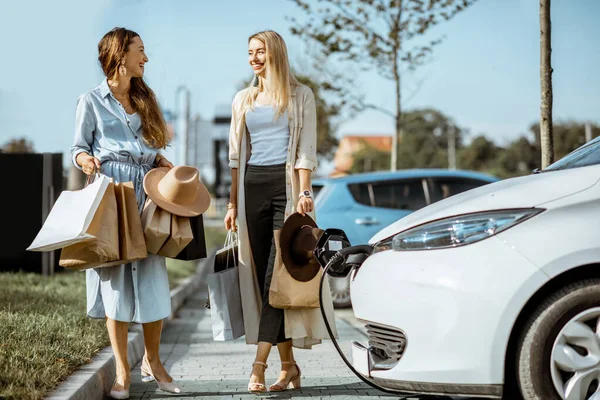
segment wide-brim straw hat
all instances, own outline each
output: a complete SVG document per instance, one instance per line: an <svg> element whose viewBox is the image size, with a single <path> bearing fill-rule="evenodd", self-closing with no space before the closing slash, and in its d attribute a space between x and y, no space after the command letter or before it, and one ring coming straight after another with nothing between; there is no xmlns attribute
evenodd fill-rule
<svg viewBox="0 0 600 400"><path fill-rule="evenodd" d="M204 213L208 208L210 204L211 198L207 188L201 181L199 172L196 168L188 166L176 166L170 169L165 167L159 168L155 168L149 171L144 178L143 186L148 197L162 209L174 215L184 217L193 217Z"/></svg>
<svg viewBox="0 0 600 400"><path fill-rule="evenodd" d="M314 250L319 239L324 231L318 228L316 222L308 215L303 216L299 213L295 213L286 219L280 234L280 246L282 259L285 267L292 277L298 281L305 282L312 280L317 274L321 268L314 254Z"/></svg>

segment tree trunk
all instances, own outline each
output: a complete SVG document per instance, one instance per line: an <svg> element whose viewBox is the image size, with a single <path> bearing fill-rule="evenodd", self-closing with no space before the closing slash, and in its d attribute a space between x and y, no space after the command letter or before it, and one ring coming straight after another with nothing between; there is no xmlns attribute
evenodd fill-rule
<svg viewBox="0 0 600 400"><path fill-rule="evenodd" d="M395 124L395 131L394 135L392 139L391 160L391 171L395 171L398 169L399 165L398 155L402 140L401 101L401 79L396 62L394 68L394 76L396 96Z"/></svg>
<svg viewBox="0 0 600 400"><path fill-rule="evenodd" d="M540 0L540 71L541 93L540 122L541 144L542 169L545 168L554 161L554 157L552 123L552 107L553 103L552 82L551 51L551 0Z"/></svg>

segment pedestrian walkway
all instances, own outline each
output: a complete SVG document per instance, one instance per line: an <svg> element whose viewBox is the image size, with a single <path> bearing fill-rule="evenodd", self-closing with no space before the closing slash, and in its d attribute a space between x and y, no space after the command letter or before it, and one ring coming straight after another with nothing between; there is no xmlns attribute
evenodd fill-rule
<svg viewBox="0 0 600 400"><path fill-rule="evenodd" d="M210 310L204 308L207 296L205 289L194 295L181 309L175 319L169 322L162 336L161 357L172 377L180 383L184 393L174 396L158 390L156 383L142 383L140 377L140 364L136 365L132 372L132 383L130 389L131 399L151 399L166 398L189 399L247 399L266 398L281 399L290 398L331 399L369 399L382 397L391 398L397 397L375 390L362 382L347 368L329 340L311 350L295 350L295 357L303 372L302 389L277 393L269 393L259 396L247 392L247 385L256 347L245 344L244 338L227 342L213 342L210 318ZM353 314L347 310L338 311L338 329L342 348L349 355L351 340L364 340L364 335L359 328L345 320ZM276 381L280 365L277 350L273 348L266 373L267 386Z"/></svg>

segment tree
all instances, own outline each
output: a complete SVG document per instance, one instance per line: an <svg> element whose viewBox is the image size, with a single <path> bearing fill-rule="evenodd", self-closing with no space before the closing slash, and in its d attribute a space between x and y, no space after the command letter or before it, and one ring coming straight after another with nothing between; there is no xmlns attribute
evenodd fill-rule
<svg viewBox="0 0 600 400"><path fill-rule="evenodd" d="M488 171L493 170L496 159L501 149L493 142L483 135L479 135L472 140L470 144L462 149L459 153L461 168L478 171Z"/></svg>
<svg viewBox="0 0 600 400"><path fill-rule="evenodd" d="M526 175L531 173L535 168L539 168L540 156L539 148L534 142L532 143L526 136L521 136L504 148L499 148L499 153L497 157L497 166L491 170L489 172L501 178L505 178Z"/></svg>
<svg viewBox="0 0 600 400"><path fill-rule="evenodd" d="M546 167L554 161L553 131L552 111L553 101L552 80L551 53L551 0L540 0L540 47L541 51L540 64L541 96L540 116L542 169Z"/></svg>
<svg viewBox="0 0 600 400"><path fill-rule="evenodd" d="M404 128L408 133L404 139L399 155L399 169L424 168L448 168L450 161L448 149L449 145L449 139L453 136L457 148L461 149L463 132L451 119L436 109L418 109L407 112L402 115ZM390 165L390 152L379 150L365 143L353 156L354 162L350 172L365 172L389 169Z"/></svg>
<svg viewBox="0 0 600 400"><path fill-rule="evenodd" d="M403 140L402 146L399 150L398 155L398 161L397 165L399 169L412 168L449 168L448 148L450 135L454 135L454 140L456 148L462 148L462 131L450 118L439 111L434 109L418 109L404 113L402 117L402 123L404 131L407 132Z"/></svg>
<svg viewBox="0 0 600 400"><path fill-rule="evenodd" d="M450 19L477 0L318 0L324 6L316 8L310 5L308 0L292 0L308 15L308 22L300 23L294 18L290 18L293 24L291 30L293 34L317 43L324 57L337 56L343 61L360 63L364 69L375 68L381 76L394 82L395 92L395 107L394 111L374 105L361 103L361 109L372 108L380 111L395 119L395 132L391 155L392 159L391 166L393 171L402 164L399 158L403 127L401 99L402 76L406 70L413 71L428 60L434 47L440 43L441 39L432 40L425 46L415 40L441 21Z"/></svg>
<svg viewBox="0 0 600 400"><path fill-rule="evenodd" d="M586 142L585 124L586 124L574 121L566 121L553 124L553 135L556 140L554 142L554 152L556 159L560 159ZM542 140L541 128L539 123L535 123L530 128L538 154L543 147L541 140ZM591 123L591 139L600 136L600 126Z"/></svg>
<svg viewBox="0 0 600 400"><path fill-rule="evenodd" d="M352 173L372 172L374 171L389 170L390 166L390 151L381 151L364 141L362 143L361 149L353 154L353 162L349 172Z"/></svg>
<svg viewBox="0 0 600 400"><path fill-rule="evenodd" d="M313 79L304 75L295 75L299 82L311 88L315 97L317 117L317 152L318 156L327 160L332 159L338 144L335 134L337 127L335 123L335 118L340 115L342 105L326 102L322 94L322 87Z"/></svg>
<svg viewBox="0 0 600 400"><path fill-rule="evenodd" d="M34 151L33 143L26 138L15 138L10 140L1 147L1 152L8 153L33 153Z"/></svg>

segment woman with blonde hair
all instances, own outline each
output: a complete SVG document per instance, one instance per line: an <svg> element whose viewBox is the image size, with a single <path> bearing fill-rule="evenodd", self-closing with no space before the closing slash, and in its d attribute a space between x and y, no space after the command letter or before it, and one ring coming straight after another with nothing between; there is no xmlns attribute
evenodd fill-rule
<svg viewBox="0 0 600 400"><path fill-rule="evenodd" d="M301 372L294 358L292 347L308 349L328 336L319 309L301 310L286 310L273 308L269 303L269 291L275 260L278 255L273 232L281 229L286 219L295 212L314 217L314 205L311 188L311 173L317 168L316 147L316 109L314 95L308 87L299 83L290 71L286 45L282 37L274 31L263 31L250 36L248 43L248 57L255 76L249 87L237 93L233 101L229 156L232 180L228 211L224 221L227 230L237 230L236 217L239 224L239 270L246 343L258 345L248 390L257 393L266 392L264 373L267 367L266 362L272 346L277 344L282 366L277 382L269 387L271 392L300 387ZM328 287L326 286L324 302L330 315L333 309Z"/></svg>
<svg viewBox="0 0 600 400"><path fill-rule="evenodd" d="M143 186L144 175L155 167L174 167L159 151L168 145L169 138L166 125L153 92L146 84L143 79L145 65L148 61L143 42L138 34L124 28L115 28L106 34L98 44L99 55L98 59L106 77L99 86L80 97L77 106L74 143L70 150L73 164L87 175L99 172L119 182L133 181L140 213L146 198ZM143 327L145 350L142 366L142 380L148 382L156 379L160 389L179 394L180 390L164 368L159 356L159 348L163 319L171 314L170 292L165 257L150 255L148 258L117 266L86 270L87 312L90 317L105 319L116 363L116 379L109 396L116 399L129 398L130 368L127 358L128 326L130 322L142 323Z"/></svg>

